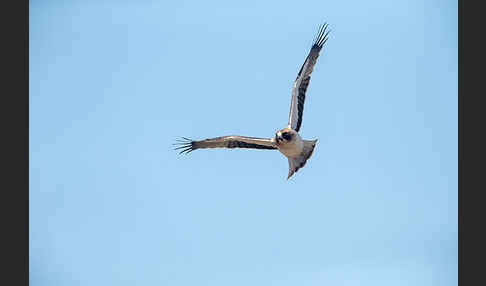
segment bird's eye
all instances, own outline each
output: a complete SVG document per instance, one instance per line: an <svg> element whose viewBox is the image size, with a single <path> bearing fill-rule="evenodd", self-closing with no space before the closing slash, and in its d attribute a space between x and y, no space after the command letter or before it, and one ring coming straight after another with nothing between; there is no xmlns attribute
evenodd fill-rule
<svg viewBox="0 0 486 286"><path fill-rule="evenodd" d="M282 132L282 137L286 140L290 140L292 136L290 133L286 132L284 132L283 134Z"/></svg>

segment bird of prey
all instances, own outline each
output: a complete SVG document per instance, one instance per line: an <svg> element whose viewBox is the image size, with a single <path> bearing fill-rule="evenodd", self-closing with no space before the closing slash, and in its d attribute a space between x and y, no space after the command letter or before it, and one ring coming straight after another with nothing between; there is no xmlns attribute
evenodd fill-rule
<svg viewBox="0 0 486 286"><path fill-rule="evenodd" d="M304 166L313 153L317 140L303 140L299 134L302 122L306 91L310 81L310 77L319 56L320 52L328 38L329 31L326 32L328 26L326 22L325 24L320 26L309 53L298 74L293 84L289 118L288 125L284 128L276 132L275 136L271 139L239 136L226 136L197 141L183 137L174 145L179 145L175 150L181 150L180 153L188 153L197 149L212 148L246 148L268 150L279 150L282 154L288 158L289 171L287 179Z"/></svg>

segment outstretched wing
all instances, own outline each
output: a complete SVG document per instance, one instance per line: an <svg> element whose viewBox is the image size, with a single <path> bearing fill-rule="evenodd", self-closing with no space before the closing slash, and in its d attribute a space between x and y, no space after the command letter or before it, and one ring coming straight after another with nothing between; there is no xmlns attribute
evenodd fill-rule
<svg viewBox="0 0 486 286"><path fill-rule="evenodd" d="M174 149L177 150L183 149L179 153L188 153L193 151L197 149L212 148L242 148L261 149L265 149L269 150L278 149L275 144L271 139L237 136L223 136L225 137L220 137L198 141L194 141L190 139L183 137L183 140L179 140L175 145L179 145Z"/></svg>
<svg viewBox="0 0 486 286"><path fill-rule="evenodd" d="M310 76L317 61L320 52L324 44L328 38L329 31L326 32L328 25L324 23L319 29L319 31L314 41L311 49L304 63L301 68L295 81L292 90L292 97L290 111L289 126L293 129L298 132L301 126L302 121L305 97L305 94L310 81Z"/></svg>

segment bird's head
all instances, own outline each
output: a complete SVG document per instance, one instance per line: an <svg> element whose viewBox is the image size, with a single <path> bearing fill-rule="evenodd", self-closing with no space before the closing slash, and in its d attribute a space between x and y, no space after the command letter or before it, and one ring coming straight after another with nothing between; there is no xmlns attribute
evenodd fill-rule
<svg viewBox="0 0 486 286"><path fill-rule="evenodd" d="M283 129L278 131L275 136L275 141L277 145L287 142L288 142L292 141L295 137L296 135L296 131L295 131L290 128L287 127Z"/></svg>

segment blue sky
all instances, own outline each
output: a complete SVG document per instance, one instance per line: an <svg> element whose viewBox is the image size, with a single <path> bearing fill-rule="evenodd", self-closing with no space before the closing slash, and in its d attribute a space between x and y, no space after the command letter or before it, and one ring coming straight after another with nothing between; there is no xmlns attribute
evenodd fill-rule
<svg viewBox="0 0 486 286"><path fill-rule="evenodd" d="M30 158L30 285L457 285L457 2L451 1L77 1L31 1L29 18ZM227 135L270 137L287 124L292 84L308 52L319 24L328 22L332 31L316 65L307 94L301 136L306 139L319 139L313 157L287 182L288 160L276 151L250 150L199 150L183 156L172 150L172 143L180 136L201 139Z"/></svg>

